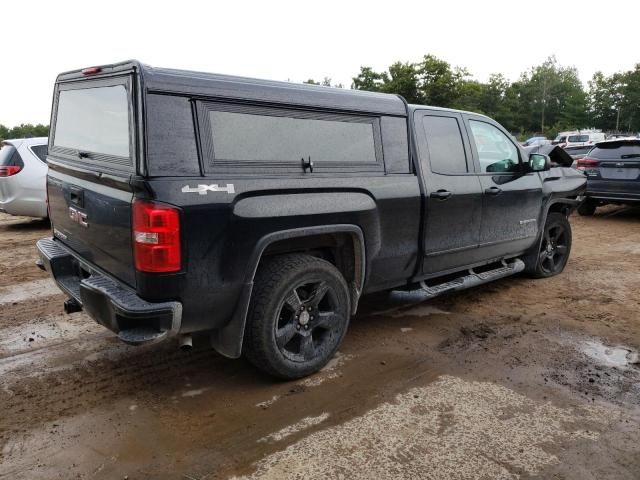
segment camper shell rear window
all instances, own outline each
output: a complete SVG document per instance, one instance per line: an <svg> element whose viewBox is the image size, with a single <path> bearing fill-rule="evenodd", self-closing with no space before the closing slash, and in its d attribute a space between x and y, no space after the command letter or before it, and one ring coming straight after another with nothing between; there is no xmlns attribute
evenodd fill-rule
<svg viewBox="0 0 640 480"><path fill-rule="evenodd" d="M56 93L54 125L52 131L51 148L50 153L71 161L98 168L103 167L114 169L133 169L132 107L130 81L128 77L115 78L83 81L61 84Z"/></svg>

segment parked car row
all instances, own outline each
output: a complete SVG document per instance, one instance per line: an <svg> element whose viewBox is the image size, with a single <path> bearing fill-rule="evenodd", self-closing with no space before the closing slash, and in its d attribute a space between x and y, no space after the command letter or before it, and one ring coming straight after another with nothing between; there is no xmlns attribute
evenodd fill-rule
<svg viewBox="0 0 640 480"><path fill-rule="evenodd" d="M37 217L47 217L46 193L46 184L47 166L46 162L47 150L47 137L6 140L2 143L0 150L0 212L8 213L14 215Z"/></svg>

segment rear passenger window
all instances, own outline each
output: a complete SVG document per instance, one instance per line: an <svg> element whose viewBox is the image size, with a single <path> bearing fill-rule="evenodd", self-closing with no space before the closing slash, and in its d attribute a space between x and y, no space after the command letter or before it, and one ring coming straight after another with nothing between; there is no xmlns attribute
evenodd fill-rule
<svg viewBox="0 0 640 480"><path fill-rule="evenodd" d="M423 121L427 142L431 167L432 172L442 174L462 174L468 172L467 161L460 128L459 124L457 119L452 117L438 116L424 116Z"/></svg>
<svg viewBox="0 0 640 480"><path fill-rule="evenodd" d="M47 151L48 148L47 145L35 145L30 147L32 151L41 161L46 163L46 159Z"/></svg>
<svg viewBox="0 0 640 480"><path fill-rule="evenodd" d="M205 105L211 144L211 154L210 162L214 165L239 165L247 166L261 164L300 168L301 159L310 159L316 166L355 167L367 165L382 168L379 151L380 126L378 118L372 117L321 113L262 107L249 107L223 104Z"/></svg>

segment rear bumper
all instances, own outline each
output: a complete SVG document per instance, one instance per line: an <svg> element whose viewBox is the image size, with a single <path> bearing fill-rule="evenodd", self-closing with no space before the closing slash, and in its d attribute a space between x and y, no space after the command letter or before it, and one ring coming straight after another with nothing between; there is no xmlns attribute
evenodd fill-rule
<svg viewBox="0 0 640 480"><path fill-rule="evenodd" d="M140 298L134 291L80 259L58 241L50 237L37 241L41 266L50 273L60 289L76 302L98 323L118 334L120 339L131 344L143 344L155 342L176 334L180 331L182 316L182 304L176 301L152 303Z"/></svg>

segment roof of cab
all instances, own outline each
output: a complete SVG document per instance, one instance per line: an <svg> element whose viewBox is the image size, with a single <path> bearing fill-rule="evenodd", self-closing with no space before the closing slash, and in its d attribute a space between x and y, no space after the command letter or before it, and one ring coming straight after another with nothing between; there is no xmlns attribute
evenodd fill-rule
<svg viewBox="0 0 640 480"><path fill-rule="evenodd" d="M199 97L210 97L248 101L253 101L349 111L356 113L369 113L398 116L407 116L407 107L405 101L397 95L278 81L265 80L218 74L152 67L133 60L124 62L100 66L100 72L92 77L115 74L132 70L140 72L146 92L168 92ZM59 74L57 82L75 81L90 78L83 75L80 69Z"/></svg>

